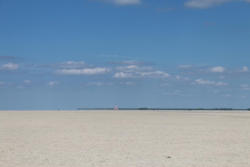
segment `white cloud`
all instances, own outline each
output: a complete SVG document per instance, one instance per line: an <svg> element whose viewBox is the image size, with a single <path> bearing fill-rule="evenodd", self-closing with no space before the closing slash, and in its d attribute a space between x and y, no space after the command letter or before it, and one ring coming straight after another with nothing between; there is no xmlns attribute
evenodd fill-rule
<svg viewBox="0 0 250 167"><path fill-rule="evenodd" d="M30 84L31 82L31 80L24 80L23 82L26 84Z"/></svg>
<svg viewBox="0 0 250 167"><path fill-rule="evenodd" d="M60 66L62 68L80 68L84 66L85 64L85 62L83 61L66 61L68 62L61 63Z"/></svg>
<svg viewBox="0 0 250 167"><path fill-rule="evenodd" d="M185 69L191 68L193 66L191 65L179 65L178 68Z"/></svg>
<svg viewBox="0 0 250 167"><path fill-rule="evenodd" d="M186 7L195 8L207 8L218 5L228 2L232 1L233 0L188 0L185 4Z"/></svg>
<svg viewBox="0 0 250 167"><path fill-rule="evenodd" d="M247 84L242 84L240 85L241 89L246 90L250 90L250 86Z"/></svg>
<svg viewBox="0 0 250 167"><path fill-rule="evenodd" d="M183 77L179 75L176 75L175 78L177 80L185 80L186 81L190 79L187 77Z"/></svg>
<svg viewBox="0 0 250 167"><path fill-rule="evenodd" d="M109 62L112 64L116 64L119 65L117 64L122 65L141 65L146 64L144 62L140 62L133 60L125 60L123 61L113 61Z"/></svg>
<svg viewBox="0 0 250 167"><path fill-rule="evenodd" d="M209 8L211 7L220 5L226 3L235 1L239 1L239 2L241 1L250 2L250 0L188 0L185 2L185 6L191 8L201 8L199 9L205 8Z"/></svg>
<svg viewBox="0 0 250 167"><path fill-rule="evenodd" d="M76 69L61 69L56 71L56 73L66 75L90 75L103 74L108 72L111 71L107 68L95 67L97 68L92 68Z"/></svg>
<svg viewBox="0 0 250 167"><path fill-rule="evenodd" d="M86 84L89 86L109 86L114 85L110 82L90 82Z"/></svg>
<svg viewBox="0 0 250 167"><path fill-rule="evenodd" d="M116 72L113 77L116 78L130 78L134 77L132 73L122 72Z"/></svg>
<svg viewBox="0 0 250 167"><path fill-rule="evenodd" d="M188 97L193 96L191 94L185 93L181 90L170 90L172 91L164 92L163 91L163 95L172 96L177 96Z"/></svg>
<svg viewBox="0 0 250 167"><path fill-rule="evenodd" d="M116 67L117 70L125 72L126 71L127 72L131 72L136 70L140 68L136 65L129 65L127 66L122 66Z"/></svg>
<svg viewBox="0 0 250 167"><path fill-rule="evenodd" d="M150 66L146 66L132 65L129 65L125 66L119 66L115 68L118 70L124 72L129 72L144 71L151 71L154 69Z"/></svg>
<svg viewBox="0 0 250 167"><path fill-rule="evenodd" d="M129 5L137 5L141 4L141 0L104 0L107 2L113 3L113 4L122 6Z"/></svg>
<svg viewBox="0 0 250 167"><path fill-rule="evenodd" d="M223 96L228 98L233 96L230 94L224 94Z"/></svg>
<svg viewBox="0 0 250 167"><path fill-rule="evenodd" d="M113 77L116 78L166 78L170 76L167 72L162 71L158 70L154 70L151 66L142 66L138 64L137 65L133 64L129 64L125 66L119 66L115 69L119 71L115 73Z"/></svg>
<svg viewBox="0 0 250 167"><path fill-rule="evenodd" d="M137 72L140 76L145 77L151 77L162 78L166 78L170 76L168 73L161 71L152 71L148 72Z"/></svg>
<svg viewBox="0 0 250 167"><path fill-rule="evenodd" d="M114 78L166 78L170 76L168 73L161 71L138 71L134 72L117 72L114 74Z"/></svg>
<svg viewBox="0 0 250 167"><path fill-rule="evenodd" d="M50 81L49 83L48 81L48 86L52 87L58 84L58 82L56 81Z"/></svg>
<svg viewBox="0 0 250 167"><path fill-rule="evenodd" d="M180 80L181 78L178 74L176 77L177 80Z"/></svg>
<svg viewBox="0 0 250 167"><path fill-rule="evenodd" d="M196 79L195 82L196 84L203 85L219 86L224 86L229 85L227 83L219 81L219 82L207 80L201 79Z"/></svg>
<svg viewBox="0 0 250 167"><path fill-rule="evenodd" d="M224 82L218 81L220 82L215 82L215 86L227 86L228 84Z"/></svg>
<svg viewBox="0 0 250 167"><path fill-rule="evenodd" d="M104 84L101 82L91 82L89 83L88 84L88 85L95 86L102 86Z"/></svg>
<svg viewBox="0 0 250 167"><path fill-rule="evenodd" d="M225 68L221 66L215 66L217 67L213 67L209 70L212 72L217 73L221 73L225 71Z"/></svg>
<svg viewBox="0 0 250 167"><path fill-rule="evenodd" d="M247 66L243 66L241 71L244 72L248 72L249 70Z"/></svg>
<svg viewBox="0 0 250 167"><path fill-rule="evenodd" d="M10 63L6 63L8 64L3 64L0 68L2 70L16 70L20 67L19 66L18 64Z"/></svg>

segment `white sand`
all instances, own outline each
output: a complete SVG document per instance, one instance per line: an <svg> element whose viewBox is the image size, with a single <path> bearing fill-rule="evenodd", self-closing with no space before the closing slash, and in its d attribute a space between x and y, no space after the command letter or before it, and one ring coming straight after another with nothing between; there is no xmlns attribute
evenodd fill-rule
<svg viewBox="0 0 250 167"><path fill-rule="evenodd" d="M173 111L162 112L150 111L146 112L126 111L46 111L0 111L0 167L250 167L250 112L217 112L213 111L209 112L205 111L197 112Z"/></svg>

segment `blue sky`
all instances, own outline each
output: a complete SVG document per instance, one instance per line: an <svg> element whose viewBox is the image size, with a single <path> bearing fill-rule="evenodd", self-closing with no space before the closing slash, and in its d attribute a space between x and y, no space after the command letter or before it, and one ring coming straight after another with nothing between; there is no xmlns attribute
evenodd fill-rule
<svg viewBox="0 0 250 167"><path fill-rule="evenodd" d="M116 104L121 107L221 107L250 108L250 0L184 0L180 1L168 0L63 0L0 0L0 109L75 109L79 107L112 107Z"/></svg>

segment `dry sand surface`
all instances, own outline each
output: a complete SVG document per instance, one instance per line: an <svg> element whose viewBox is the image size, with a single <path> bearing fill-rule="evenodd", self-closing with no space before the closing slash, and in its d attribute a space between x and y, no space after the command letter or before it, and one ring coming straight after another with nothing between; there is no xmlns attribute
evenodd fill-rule
<svg viewBox="0 0 250 167"><path fill-rule="evenodd" d="M242 111L224 112L226 111L201 111L199 112L179 111L72 111L0 111L0 167L250 167L250 112Z"/></svg>

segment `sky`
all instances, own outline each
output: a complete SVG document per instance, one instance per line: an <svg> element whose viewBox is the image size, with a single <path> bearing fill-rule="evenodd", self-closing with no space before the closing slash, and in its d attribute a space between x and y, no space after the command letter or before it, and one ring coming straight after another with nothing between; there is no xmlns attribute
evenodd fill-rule
<svg viewBox="0 0 250 167"><path fill-rule="evenodd" d="M4 0L0 0L0 110L38 110L113 107L117 105L121 107L213 108L250 108L250 0L130 0Z"/></svg>

